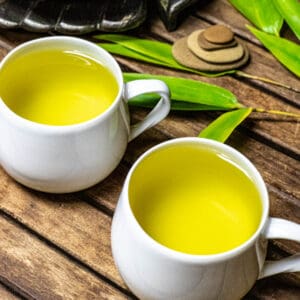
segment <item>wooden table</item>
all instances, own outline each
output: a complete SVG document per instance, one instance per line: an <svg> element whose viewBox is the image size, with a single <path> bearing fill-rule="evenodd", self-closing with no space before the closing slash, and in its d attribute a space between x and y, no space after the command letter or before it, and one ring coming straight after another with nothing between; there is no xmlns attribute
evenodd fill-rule
<svg viewBox="0 0 300 300"><path fill-rule="evenodd" d="M52 195L33 191L18 184L0 168L0 299L117 299L134 298L120 277L112 259L110 245L110 228L112 215L126 174L137 157L150 147L171 138L196 135L219 114L210 112L172 112L167 119L129 144L126 154L118 168L105 180L94 187L78 193L66 195ZM274 118L269 115L253 114L231 136L227 143L238 149L252 160L263 176L268 186L271 204L270 214L300 223L299 160L299 123L282 118ZM299 80L277 62L243 26L248 22L225 1L217 0L202 8L197 7L192 16L188 17L177 30L171 33L166 31L160 21L154 18L134 33L151 38L172 42L196 29L200 29L216 23L227 23L249 48L251 55L251 63L243 71L277 80L299 88ZM172 75L195 79L216 84L229 89L246 105L271 109L276 109L299 113L300 95L285 89L246 79L230 76L213 79L165 69L127 60L123 58L118 58L124 71L133 71L147 73ZM300 299L300 273L275 276L258 282L244 299ZM0 35L1 58L11 49L22 42L40 36L22 31L11 31L1 30ZM268 259L277 259L300 251L300 245L292 242L282 241L270 241ZM147 111L142 109L132 109L133 120L141 119ZM291 31L284 30L284 35L293 39Z"/></svg>

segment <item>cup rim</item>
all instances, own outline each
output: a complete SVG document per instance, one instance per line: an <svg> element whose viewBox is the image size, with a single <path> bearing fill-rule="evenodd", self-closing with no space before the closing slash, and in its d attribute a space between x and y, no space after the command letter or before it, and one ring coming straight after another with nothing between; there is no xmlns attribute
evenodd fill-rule
<svg viewBox="0 0 300 300"><path fill-rule="evenodd" d="M114 57L104 49L90 41L81 38L68 36L50 36L34 39L26 42L19 45L10 51L3 59L0 64L0 72L5 64L9 63L9 60L19 52L24 50L27 48L37 44L46 43L50 41L55 42L64 41L70 43L80 43L99 52L101 56L109 60L112 65L109 69L117 81L119 89L118 93L111 105L102 113L95 117L80 123L65 125L51 125L35 122L22 117L17 114L7 106L0 95L0 108L7 118L13 122L17 126L27 129L36 130L47 133L55 133L62 134L68 132L74 132L83 130L92 127L107 118L117 107L122 98L123 89L124 83L121 69ZM113 73L112 68L117 71Z"/></svg>
<svg viewBox="0 0 300 300"><path fill-rule="evenodd" d="M268 218L269 210L269 199L266 185L261 175L251 161L240 152L232 147L217 141L204 138L192 137L182 137L163 142L151 148L141 155L133 165L127 175L122 193L125 192L125 197L123 197L125 212L128 217L128 221L133 229L136 229L137 238L140 240L153 250L170 258L181 261L185 263L197 263L206 264L219 262L230 259L239 255L253 245L265 227ZM129 197L129 186L132 175L138 165L148 156L159 149L166 147L173 144L204 144L215 147L219 149L225 149L226 153L230 152L235 157L247 164L250 171L255 177L258 182L260 187L259 189L262 195L261 200L263 210L259 225L255 231L248 240L236 247L227 251L215 254L197 255L199 254L190 254L171 249L161 244L146 233L135 217L131 208Z"/></svg>

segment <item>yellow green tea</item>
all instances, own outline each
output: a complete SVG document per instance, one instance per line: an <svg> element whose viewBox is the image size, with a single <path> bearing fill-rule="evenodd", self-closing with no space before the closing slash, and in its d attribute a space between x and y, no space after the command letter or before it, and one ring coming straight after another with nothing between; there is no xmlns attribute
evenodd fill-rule
<svg viewBox="0 0 300 300"><path fill-rule="evenodd" d="M76 51L65 51L57 49L33 51L17 57L4 66L0 73L0 96L11 110L23 118L39 123L51 125L71 125L89 120L99 115L109 108L118 94L118 85L116 79L110 71L100 63L85 55Z"/></svg>
<svg viewBox="0 0 300 300"><path fill-rule="evenodd" d="M235 248L250 238L259 226L262 213L262 206L259 194L252 179L226 156L217 152L190 145L176 145L156 151L146 158L133 172L129 185L129 191L130 205L137 220L143 229L155 240L171 249L190 254L217 254Z"/></svg>

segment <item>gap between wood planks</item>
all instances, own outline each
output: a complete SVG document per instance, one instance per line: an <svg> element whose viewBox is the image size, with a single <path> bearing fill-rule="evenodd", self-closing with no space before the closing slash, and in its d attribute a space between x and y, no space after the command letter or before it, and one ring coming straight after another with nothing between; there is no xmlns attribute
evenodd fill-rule
<svg viewBox="0 0 300 300"><path fill-rule="evenodd" d="M294 159L299 161L300 159L300 154L295 152L292 150L279 144L256 132L254 132L248 128L241 124L240 127L240 129L236 129L248 136L254 139L258 142L266 145Z"/></svg>
<svg viewBox="0 0 300 300"><path fill-rule="evenodd" d="M18 287L17 287L13 285L13 287L10 282L9 282L4 278L0 275L0 299L5 300L15 300L19 299L23 300L28 299L28 296L25 291L24 291ZM27 298L26 298L22 295L27 295Z"/></svg>
<svg viewBox="0 0 300 300"><path fill-rule="evenodd" d="M0 208L0 216L8 220L19 227L22 230L27 232L52 249L53 249L60 255L70 260L81 268L90 273L96 276L97 278L113 287L118 290L126 296L130 297L132 299L137 299L130 291L125 289L99 272L95 270L90 266L74 256L69 253L33 229L29 227L17 219L8 212L7 212ZM17 286L9 282L5 279L0 277L0 283L6 286L19 296L19 295L26 298L32 298L27 292L21 289Z"/></svg>

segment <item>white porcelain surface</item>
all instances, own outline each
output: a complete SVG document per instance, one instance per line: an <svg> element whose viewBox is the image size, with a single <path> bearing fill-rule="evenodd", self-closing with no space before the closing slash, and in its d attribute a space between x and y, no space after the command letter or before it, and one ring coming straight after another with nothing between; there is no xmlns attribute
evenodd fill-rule
<svg viewBox="0 0 300 300"><path fill-rule="evenodd" d="M163 119L168 113L170 109L169 90L163 82L156 80L149 80L135 81L124 85L120 67L111 55L101 48L90 42L75 37L48 37L28 42L12 50L4 59L0 65L0 69L16 57L34 49L52 48L60 48L66 50L79 51L101 62L109 68L116 77L119 87L119 94L109 109L99 116L86 122L68 126L50 126L36 123L23 119L11 111L0 98L0 162L5 170L18 181L25 185L38 190L57 193L78 191L93 185L100 181L110 174L120 161L126 149L128 142ZM158 92L161 96L161 100L143 121L131 127L127 104L128 99L134 96L146 92Z"/></svg>
<svg viewBox="0 0 300 300"><path fill-rule="evenodd" d="M141 299L175 299L186 300L197 299L210 300L215 299L230 300L239 299L247 293L259 277L269 276L281 272L300 271L300 256L296 255L285 260L264 265L267 246L267 238L287 238L300 242L300 225L285 220L268 218L269 203L267 190L262 178L250 161L237 151L230 147L215 141L197 138L179 138L161 144L149 150L141 156L131 169L127 177L113 218L112 231L112 245L113 257L122 277L131 290ZM256 232L247 242L232 250L224 253L213 255L190 255L171 250L159 244L146 234L135 219L130 207L128 195L128 188L131 175L135 168L149 153L170 144L183 143L189 144L197 143L209 148L217 148L228 156L251 175L260 193L263 207L263 213L260 225Z"/></svg>

